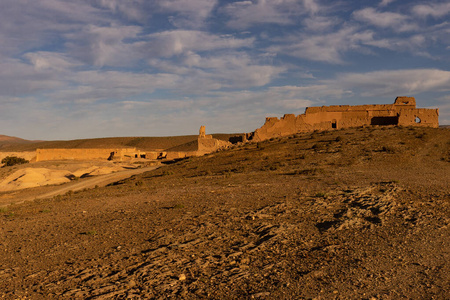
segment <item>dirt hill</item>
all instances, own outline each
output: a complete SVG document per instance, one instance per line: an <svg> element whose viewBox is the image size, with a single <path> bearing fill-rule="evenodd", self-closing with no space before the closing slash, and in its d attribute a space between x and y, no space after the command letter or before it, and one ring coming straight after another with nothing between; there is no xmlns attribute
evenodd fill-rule
<svg viewBox="0 0 450 300"><path fill-rule="evenodd" d="M0 212L0 296L6 299L356 299L447 299L450 278L450 130L446 128L432 129L382 127L353 129L304 134L258 143L254 143L201 157L187 159L106 187L10 206ZM14 197L19 194L3 194Z"/></svg>
<svg viewBox="0 0 450 300"><path fill-rule="evenodd" d="M8 146L13 145L15 146L19 144L24 144L33 143L33 141L31 141L15 137L8 136L4 135L0 135L0 149Z"/></svg>

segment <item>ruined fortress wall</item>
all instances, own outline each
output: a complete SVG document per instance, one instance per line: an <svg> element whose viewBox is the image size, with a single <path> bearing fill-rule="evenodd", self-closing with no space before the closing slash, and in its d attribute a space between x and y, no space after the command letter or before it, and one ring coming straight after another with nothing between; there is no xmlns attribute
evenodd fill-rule
<svg viewBox="0 0 450 300"><path fill-rule="evenodd" d="M420 108L418 109L403 109L399 117L399 125L408 126L430 127L437 128L439 127L439 109L426 109Z"/></svg>
<svg viewBox="0 0 450 300"><path fill-rule="evenodd" d="M104 160L108 159L111 153L114 152L116 157L122 158L128 156L132 157L137 150L134 148L128 148L124 149L36 149L36 161L63 160Z"/></svg>
<svg viewBox="0 0 450 300"><path fill-rule="evenodd" d="M289 113L280 119L276 118L266 118L265 124L254 132L252 139L256 141L264 140L269 138L289 135L301 132L306 132L316 130L328 130L355 127L389 125L439 127L438 119L439 113L438 109L415 109L416 103L414 97L397 97L394 104L370 105L361 105L355 106L343 105L333 106L311 107L306 108L305 113L297 116Z"/></svg>

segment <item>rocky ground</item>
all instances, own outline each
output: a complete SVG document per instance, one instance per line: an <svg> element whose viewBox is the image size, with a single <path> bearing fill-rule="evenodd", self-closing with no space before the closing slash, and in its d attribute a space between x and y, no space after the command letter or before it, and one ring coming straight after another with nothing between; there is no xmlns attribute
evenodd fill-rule
<svg viewBox="0 0 450 300"><path fill-rule="evenodd" d="M187 159L101 188L10 206L0 210L0 296L5 299L336 299L447 299L450 288L450 130L382 127L307 133L265 142L241 145L229 150L197 158Z"/></svg>

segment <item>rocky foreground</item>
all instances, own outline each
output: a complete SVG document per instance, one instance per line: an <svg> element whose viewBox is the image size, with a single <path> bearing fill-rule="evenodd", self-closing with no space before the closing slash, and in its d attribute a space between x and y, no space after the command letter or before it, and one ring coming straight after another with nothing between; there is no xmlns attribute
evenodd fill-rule
<svg viewBox="0 0 450 300"><path fill-rule="evenodd" d="M203 157L187 159L106 187L11 206L0 210L0 296L5 299L337 299L448 299L450 285L450 129L392 128L391 127L354 129L297 135L265 142L244 145Z"/></svg>

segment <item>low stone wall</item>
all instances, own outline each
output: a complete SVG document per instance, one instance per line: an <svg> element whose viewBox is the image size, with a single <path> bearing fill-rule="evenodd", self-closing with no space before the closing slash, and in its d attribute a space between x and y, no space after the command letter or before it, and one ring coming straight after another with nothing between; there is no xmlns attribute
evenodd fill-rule
<svg viewBox="0 0 450 300"><path fill-rule="evenodd" d="M122 160L128 157L133 158L137 152L135 148L126 148L122 149L36 149L36 161L66 160L107 160L114 151L114 159Z"/></svg>
<svg viewBox="0 0 450 300"><path fill-rule="evenodd" d="M187 152L167 152L167 154L166 159L170 160L184 158L194 156L199 156L198 151L189 151Z"/></svg>

